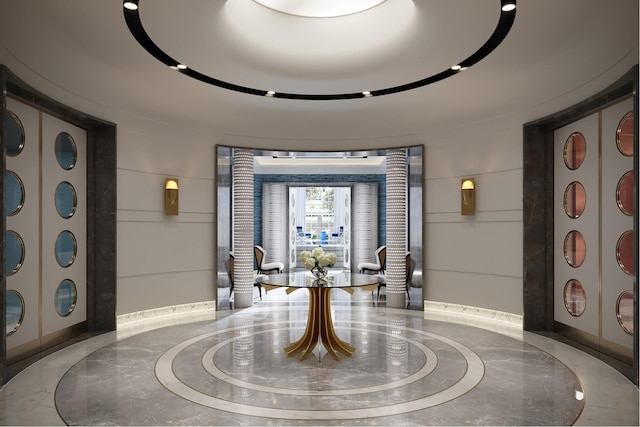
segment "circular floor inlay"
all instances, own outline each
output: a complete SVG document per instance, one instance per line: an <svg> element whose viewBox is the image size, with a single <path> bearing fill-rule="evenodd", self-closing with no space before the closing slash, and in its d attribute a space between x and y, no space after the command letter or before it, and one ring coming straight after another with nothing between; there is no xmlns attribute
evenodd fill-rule
<svg viewBox="0 0 640 427"><path fill-rule="evenodd" d="M218 369L213 362L215 353L238 339L247 338L258 333L242 334L223 341L213 346L202 355L204 369L218 379L241 388L263 392L307 396L337 396L373 393L393 389L416 381L428 375L434 370L437 364L437 357L431 349L418 341L406 338L399 335L385 332L381 334L397 339L404 340L416 347L425 355L427 361L421 369L405 378L376 386L349 389L329 390L302 390L298 388L282 388L263 386L234 378ZM431 333L395 325L394 330L414 333L420 336L436 339L452 347L462 355L466 361L467 367L466 372L461 379L452 386L437 393L410 401L393 404L393 410L395 414L423 409L452 400L468 392L480 382L484 374L484 367L482 361L474 352L454 340ZM175 394L187 400L215 409L245 414L255 409L255 405L232 402L196 390L176 376L173 366L173 361L180 353L199 341L206 339L221 333L217 331L188 339L170 349L159 358L155 370L158 381ZM386 404L373 408L351 408L347 411L341 409L335 410L328 407L321 410L321 419L329 418L342 420L384 416L391 410ZM284 409L260 407L262 417L294 419L316 419L320 414L318 410ZM375 326L387 327L389 325L367 322L367 329L351 328L352 331L365 330L376 333ZM264 327L275 326L290 322L272 322L260 324ZM295 376L297 358L288 358ZM247 328L240 326L239 330Z"/></svg>
<svg viewBox="0 0 640 427"><path fill-rule="evenodd" d="M337 335L357 348L352 357L318 359L311 356L304 360L286 355L283 347L302 336L306 319L305 307L277 305L247 309L211 321L167 327L138 334L101 348L74 365L59 381L55 395L56 409L67 425L267 425L277 421L278 425L341 425L345 423L375 425L461 425L468 424L521 425L526 424L571 425L585 405L574 396L582 389L576 377L564 364L538 348L514 338L472 327L429 320L416 312L343 305L334 300L332 312Z"/></svg>

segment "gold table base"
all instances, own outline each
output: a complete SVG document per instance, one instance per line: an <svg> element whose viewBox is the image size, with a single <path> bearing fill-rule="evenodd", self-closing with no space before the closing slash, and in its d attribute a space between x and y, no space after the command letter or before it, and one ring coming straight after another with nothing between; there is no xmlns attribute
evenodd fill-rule
<svg viewBox="0 0 640 427"><path fill-rule="evenodd" d="M340 359L338 352L350 358L355 351L355 347L339 339L336 334L333 325L330 307L330 298L331 288L317 287L319 288L308 288L310 298L308 316L305 332L300 339L290 344L284 349L288 356L292 356L302 352L299 360L305 360L321 342L328 353L336 360Z"/></svg>

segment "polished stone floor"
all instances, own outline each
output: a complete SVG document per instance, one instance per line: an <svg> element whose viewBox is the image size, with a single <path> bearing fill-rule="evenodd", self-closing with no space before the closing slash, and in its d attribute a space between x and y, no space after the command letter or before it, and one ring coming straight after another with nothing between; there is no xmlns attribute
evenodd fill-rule
<svg viewBox="0 0 640 427"><path fill-rule="evenodd" d="M589 355L560 342L526 332L506 322L448 313L386 308L384 302L373 301L369 292L358 290L352 295L334 289L332 296L332 315L338 336L357 348L353 356L335 360L319 347L306 361L285 355L282 348L302 335L306 322L308 295L303 289L289 295L275 289L248 309L201 312L130 323L114 332L85 340L52 354L19 373L0 392L0 423L11 425L445 425L638 425L638 390L619 372Z"/></svg>

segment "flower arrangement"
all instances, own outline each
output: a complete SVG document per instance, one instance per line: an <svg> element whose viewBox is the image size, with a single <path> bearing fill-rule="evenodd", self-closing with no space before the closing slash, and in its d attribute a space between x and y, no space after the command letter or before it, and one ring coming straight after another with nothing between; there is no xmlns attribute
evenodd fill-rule
<svg viewBox="0 0 640 427"><path fill-rule="evenodd" d="M317 247L310 251L303 251L300 255L300 259L303 263L305 268L313 273L317 277L322 277L326 276L328 268L333 266L336 263L337 259L336 255L332 253L325 253L321 247Z"/></svg>

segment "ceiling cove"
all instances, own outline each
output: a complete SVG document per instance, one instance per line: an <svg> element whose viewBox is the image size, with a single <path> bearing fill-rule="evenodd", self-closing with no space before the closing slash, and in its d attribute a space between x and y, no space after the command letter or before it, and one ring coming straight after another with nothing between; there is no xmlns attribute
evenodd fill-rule
<svg viewBox="0 0 640 427"><path fill-rule="evenodd" d="M244 86L221 80L193 69L168 54L152 40L142 24L140 16L140 0L123 0L123 6L124 16L126 24L134 38L146 51L163 64L186 76L208 84L229 90L257 96L299 100L334 100L368 98L398 93L419 88L446 79L466 70L485 58L499 46L509 33L515 20L516 10L516 0L497 0L500 8L500 18L493 32L483 45L472 54L455 65L442 71L419 80L383 89L364 90L346 93L316 94L312 93L294 93L253 88Z"/></svg>

